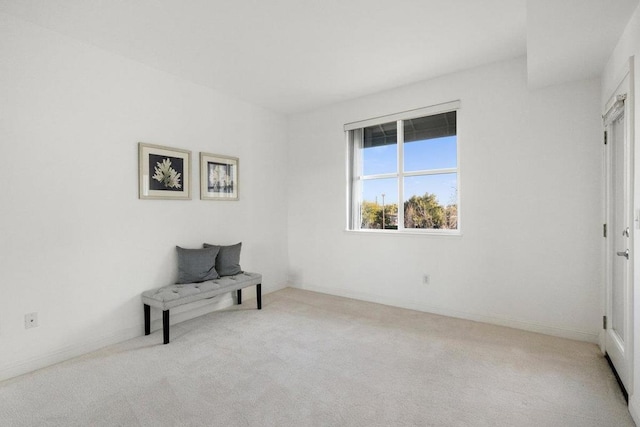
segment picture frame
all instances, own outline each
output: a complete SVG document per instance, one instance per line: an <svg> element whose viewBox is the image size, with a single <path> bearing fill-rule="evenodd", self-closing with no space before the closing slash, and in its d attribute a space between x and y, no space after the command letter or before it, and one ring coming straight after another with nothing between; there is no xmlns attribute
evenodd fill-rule
<svg viewBox="0 0 640 427"><path fill-rule="evenodd" d="M187 150L139 142L139 199L168 199L191 200L191 151Z"/></svg>
<svg viewBox="0 0 640 427"><path fill-rule="evenodd" d="M239 200L239 159L235 157L200 152L200 196L201 200L216 200L235 201Z"/></svg>

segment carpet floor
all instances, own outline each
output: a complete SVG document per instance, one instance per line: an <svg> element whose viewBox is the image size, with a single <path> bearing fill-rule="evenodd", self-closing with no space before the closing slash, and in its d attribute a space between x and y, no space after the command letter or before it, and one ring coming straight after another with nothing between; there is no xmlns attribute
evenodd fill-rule
<svg viewBox="0 0 640 427"><path fill-rule="evenodd" d="M289 288L263 296L263 310L255 310L254 300L172 326L170 345L162 345L161 330L74 359L0 383L0 426L454 426L634 426L615 379L597 345Z"/></svg>

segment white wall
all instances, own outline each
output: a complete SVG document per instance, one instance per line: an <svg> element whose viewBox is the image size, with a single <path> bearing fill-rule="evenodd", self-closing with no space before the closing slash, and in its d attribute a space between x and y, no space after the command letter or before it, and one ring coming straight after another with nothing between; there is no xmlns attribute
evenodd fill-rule
<svg viewBox="0 0 640 427"><path fill-rule="evenodd" d="M601 324L602 171L599 80L577 82L535 91L527 90L525 59L518 59L455 74L291 117L289 124L289 232L290 284L301 288L504 325L596 342ZM455 100L461 99L458 127L460 149L462 237L378 235L345 232L345 123ZM422 273L431 274L431 285L422 284Z"/></svg>
<svg viewBox="0 0 640 427"><path fill-rule="evenodd" d="M602 94L601 103L603 111L609 98L619 83L624 69L630 57L634 56L635 70L634 76L635 86L634 96L635 112L634 126L635 130L635 138L634 145L635 149L634 208L636 212L640 209L640 108L638 107L640 76L640 5L635 11L616 47L610 56L602 77ZM629 409L636 424L640 424L640 297L640 256L636 255L634 259L634 349L633 376L634 390L629 399ZM640 240L636 231L634 238L634 252L640 255Z"/></svg>
<svg viewBox="0 0 640 427"><path fill-rule="evenodd" d="M0 205L0 350L0 380L115 342L143 334L141 291L170 283L176 278L175 245L198 248L204 241L223 244L243 242L242 268L264 274L263 290L267 293L287 284L286 206L278 196L286 185L286 122L282 116L250 105L0 13L0 142L2 149L3 201ZM137 196L137 143L141 141L192 150L192 201L139 200ZM240 202L199 201L199 151L238 156L240 160ZM26 331L23 324L24 313L38 312L40 326ZM193 317L196 313L184 312L181 318ZM229 305L230 298L217 304Z"/></svg>

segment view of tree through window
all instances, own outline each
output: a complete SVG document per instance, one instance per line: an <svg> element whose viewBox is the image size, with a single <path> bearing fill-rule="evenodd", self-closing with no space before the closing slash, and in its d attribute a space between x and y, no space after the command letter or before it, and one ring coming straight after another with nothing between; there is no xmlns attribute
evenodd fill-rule
<svg viewBox="0 0 640 427"><path fill-rule="evenodd" d="M353 229L401 229L458 230L458 182L456 110L443 113L394 121L356 129L352 139L353 145L354 166L352 179L355 215Z"/></svg>

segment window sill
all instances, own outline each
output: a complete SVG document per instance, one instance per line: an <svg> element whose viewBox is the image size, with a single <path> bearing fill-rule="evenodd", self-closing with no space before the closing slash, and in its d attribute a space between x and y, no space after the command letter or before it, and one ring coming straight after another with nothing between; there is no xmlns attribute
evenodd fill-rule
<svg viewBox="0 0 640 427"><path fill-rule="evenodd" d="M433 237L456 238L462 237L462 231L447 231L425 230L404 230L400 231L396 230L389 230L369 229L357 230L345 229L344 232L348 234L369 235L383 235L406 236L424 236Z"/></svg>

